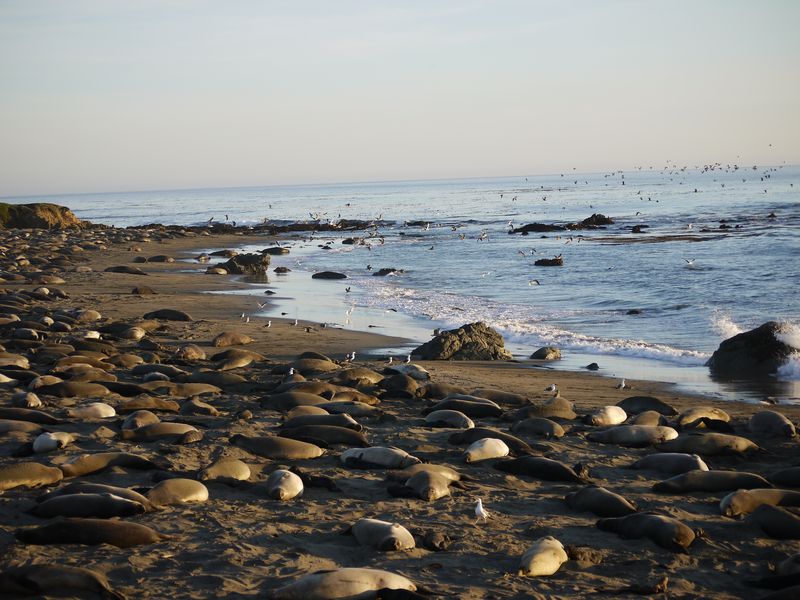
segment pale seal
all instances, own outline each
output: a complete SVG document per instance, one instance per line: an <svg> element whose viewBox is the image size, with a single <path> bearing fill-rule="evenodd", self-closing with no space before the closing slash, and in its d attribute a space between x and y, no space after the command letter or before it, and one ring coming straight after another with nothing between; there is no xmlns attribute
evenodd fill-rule
<svg viewBox="0 0 800 600"><path fill-rule="evenodd" d="M518 575L523 576L535 577L540 576L550 576L557 572L563 563L567 562L569 558L561 542L551 536L547 536L538 539L525 551L520 560Z"/></svg>
<svg viewBox="0 0 800 600"><path fill-rule="evenodd" d="M415 541L413 536L406 528L399 524L375 519L366 518L358 520L349 530L361 546L370 546L381 551L397 551L415 548Z"/></svg>
<svg viewBox="0 0 800 600"><path fill-rule="evenodd" d="M302 480L298 475L287 470L280 469L271 473L264 485L266 489L267 495L271 498L282 501L288 501L303 494L304 488Z"/></svg>

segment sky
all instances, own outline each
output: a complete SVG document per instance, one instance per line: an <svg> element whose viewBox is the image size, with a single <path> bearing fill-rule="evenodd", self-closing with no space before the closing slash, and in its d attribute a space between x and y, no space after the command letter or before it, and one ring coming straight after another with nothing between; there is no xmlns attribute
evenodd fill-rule
<svg viewBox="0 0 800 600"><path fill-rule="evenodd" d="M767 165L800 164L800 2L793 0L501 0L485 1L225 0L0 0L0 197L86 192L541 174L566 170L603 171L673 163L691 165L717 162Z"/></svg>

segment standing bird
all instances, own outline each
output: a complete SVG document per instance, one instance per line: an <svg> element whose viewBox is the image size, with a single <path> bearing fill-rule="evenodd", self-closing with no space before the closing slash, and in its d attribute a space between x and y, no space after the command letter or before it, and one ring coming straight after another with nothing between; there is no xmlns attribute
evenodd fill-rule
<svg viewBox="0 0 800 600"><path fill-rule="evenodd" d="M407 365L408 364L411 363L411 354L408 354L405 361Z"/></svg>
<svg viewBox="0 0 800 600"><path fill-rule="evenodd" d="M271 326L271 320L268 320L266 326L266 328L270 328Z"/></svg>
<svg viewBox="0 0 800 600"><path fill-rule="evenodd" d="M475 513L476 519L475 523L476 525L481 518L485 524L489 516L489 514L485 509L482 504L482 500L479 498L476 503L475 509Z"/></svg>
<svg viewBox="0 0 800 600"><path fill-rule="evenodd" d="M624 378L623 378L620 383L616 386L616 389L625 389L628 387Z"/></svg>
<svg viewBox="0 0 800 600"><path fill-rule="evenodd" d="M393 358L391 355L389 358L388 356L387 364L389 365L393 364Z"/></svg>
<svg viewBox="0 0 800 600"><path fill-rule="evenodd" d="M557 392L558 390L557 385L554 383L544 389L544 391L549 392Z"/></svg>

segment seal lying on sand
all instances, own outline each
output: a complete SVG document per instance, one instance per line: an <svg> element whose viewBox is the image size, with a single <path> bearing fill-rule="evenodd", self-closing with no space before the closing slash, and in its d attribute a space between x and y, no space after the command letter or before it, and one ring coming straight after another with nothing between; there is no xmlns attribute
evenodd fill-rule
<svg viewBox="0 0 800 600"><path fill-rule="evenodd" d="M660 546L674 552L681 552L685 553L696 537L695 532L689 527L676 519L651 513L635 513L624 517L600 519L596 525L602 530L614 532L623 537L633 539L645 537L651 540Z"/></svg>
<svg viewBox="0 0 800 600"><path fill-rule="evenodd" d="M365 598L370 597L379 590L384 589L416 591L418 587L406 577L382 570L363 568L342 568L334 570L320 571L302 577L296 581L273 591L270 597L274 600L328 600L338 598Z"/></svg>
<svg viewBox="0 0 800 600"><path fill-rule="evenodd" d="M38 596L56 594L60 595L66 591L74 592L77 596L83 596L82 592L91 592L107 600L125 600L125 596L112 590L106 577L100 573L85 568L51 564L29 564L22 566L9 566L4 568L0 575L0 588L6 593L22 595L34 595Z"/></svg>

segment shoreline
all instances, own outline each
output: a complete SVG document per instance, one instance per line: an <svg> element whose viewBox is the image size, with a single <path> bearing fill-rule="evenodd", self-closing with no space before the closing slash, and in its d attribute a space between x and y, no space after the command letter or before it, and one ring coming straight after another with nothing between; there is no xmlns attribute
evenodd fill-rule
<svg viewBox="0 0 800 600"><path fill-rule="evenodd" d="M148 358L146 365L233 377L233 382L200 397L158 392L157 398L175 403L175 409L153 409L164 424L192 425L201 433L199 442L177 443L170 439L128 439L120 433L120 418L81 418L69 414L67 408L102 399L125 417L127 398L112 393L100 398L60 398L42 393L43 410L61 420L55 428L77 436L73 443L49 453L18 457L20 448L37 434L17 431L0 435L0 469L27 461L56 467L87 453L128 452L153 461L155 468L140 470L122 466L73 478L64 483L87 482L144 490L176 477L196 481L201 470L222 457L243 460L250 475L238 482L205 482L208 500L171 505L118 521L146 526L170 537L132 547L18 543L13 534L53 523L28 513L43 491L18 487L0 493L0 574L7 566L36 563L88 567L106 576L115 590L131 598L265 597L276 588L317 570L364 566L403 574L442 597L511 599L584 597L668 579L672 598L713 597L730 600L749 593L745 580L770 574L769 566L800 550L800 541L774 540L759 534L754 526L719 515L720 492L668 494L652 489L664 475L629 468L631 463L654 450L593 442L586 436L604 428L588 425L581 417L633 396L655 396L680 412L701 406L725 411L736 434L754 437L765 451L743 456L708 456L712 470L738 470L765 474L797 464L797 438L759 437L747 432L748 418L764 407L689 394L657 381L631 380L629 389L617 389L617 380L595 373L566 372L515 362L413 361L430 373L431 381L475 394L488 388L522 396L522 400L498 400L506 413L551 397L545 388L555 382L579 417L560 420L564 436L545 438L515 430L514 435L531 446L532 455L587 468L588 478L559 481L510 474L494 468L503 458L466 464L462 454L466 446L451 440L458 429L432 427L421 414L436 396L408 397L361 385L357 393L373 396L379 416L357 416L368 445L401 448L428 464L448 465L464 475L463 487L435 501L392 496L387 488L388 469L355 469L341 463L342 445L333 442L316 459L258 455L234 443L236 434L270 439L287 417L270 405L270 396L301 352L329 353L338 372L353 366L382 372L386 362L366 353L398 343L398 338L331 328L308 332L277 317L267 330L264 317L239 318L253 304L251 296L210 294L205 291L244 290L246 283L195 272L192 254L208 248L240 245L243 237L232 235L115 243L73 253L87 259L62 272L67 299L51 300L44 308L98 309L103 318L137 324L145 313L163 308L187 311L194 321L159 321L141 343L107 337L118 353ZM671 552L646 539L625 539L596 527L597 515L571 508L564 496L589 483L603 486L634 501L639 510L665 514L706 533L686 554ZM239 349L263 354L257 362L220 372L220 361L176 358L174 350L191 343L212 354L211 338L223 331L240 331L255 339ZM418 541L412 550L380 552L340 533L363 518L392 520L409 528ZM570 559L551 577L517 577L519 558L536 539L550 534L570 548ZM336 484L334 488L307 485L301 498L281 502L267 496L266 480L276 469L293 467ZM475 418L475 425L507 434L512 422L496 415ZM109 371L125 382L141 384L142 375L117 366ZM105 267L138 264L147 275L104 272ZM35 235L27 255L36 261L50 250ZM174 263L133 263L135 256L174 255ZM475 523L475 498L482 498L491 517L484 523ZM422 542L429 533L445 536L447 549L433 549ZM794 422L800 421L800 406L785 405L778 409ZM89 243L93 233L67 234L70 244ZM4 283L6 289L33 291L39 283ZM365 355L348 364L341 359L355 348L365 348ZM129 293L134 286L151 286L158 294L141 296ZM10 408L13 388L0 389L0 405ZM76 336L100 323L76 325ZM40 372L52 367L30 355ZM207 412L191 412L201 399ZM325 384L307 371L311 384ZM272 237L248 239L268 244Z"/></svg>

